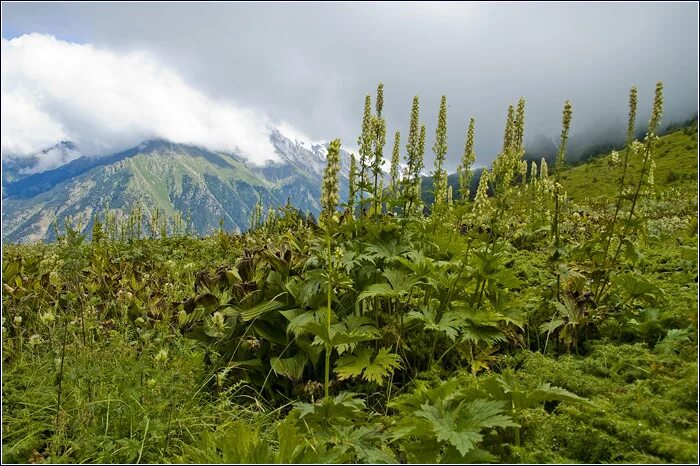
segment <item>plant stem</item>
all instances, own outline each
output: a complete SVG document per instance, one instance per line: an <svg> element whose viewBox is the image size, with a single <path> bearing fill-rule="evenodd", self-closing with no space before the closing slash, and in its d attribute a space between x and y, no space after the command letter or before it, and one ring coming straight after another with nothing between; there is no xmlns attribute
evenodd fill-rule
<svg viewBox="0 0 700 466"><path fill-rule="evenodd" d="M326 328L328 337L330 340L331 326L331 319L332 287L332 255L330 231L326 231L328 261L328 282L327 299ZM325 375L324 390L326 399L329 395L329 385L330 363L330 354L332 349L329 341L326 346L325 365Z"/></svg>
<svg viewBox="0 0 700 466"><path fill-rule="evenodd" d="M56 415L56 423L58 427L60 414L60 410L62 390L62 386L64 365L65 355L67 336L67 327L68 323L65 319L64 326L64 331L62 349L60 369L59 373L58 390L57 402Z"/></svg>

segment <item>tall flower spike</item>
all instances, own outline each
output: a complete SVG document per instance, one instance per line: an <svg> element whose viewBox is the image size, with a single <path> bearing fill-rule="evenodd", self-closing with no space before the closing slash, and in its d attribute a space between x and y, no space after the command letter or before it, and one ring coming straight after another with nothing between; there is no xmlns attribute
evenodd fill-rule
<svg viewBox="0 0 700 466"><path fill-rule="evenodd" d="M438 118L438 122L435 135L436 139L432 149L435 155L435 170L433 175L434 185L434 205L443 205L446 201L447 191L447 175L443 167L444 162L447 151L447 121L446 96L442 95Z"/></svg>
<svg viewBox="0 0 700 466"><path fill-rule="evenodd" d="M488 201L488 184L490 176L488 169L483 169L481 173L479 182L475 197L473 208L474 215L478 220L482 220L487 214L490 208L490 205Z"/></svg>
<svg viewBox="0 0 700 466"><path fill-rule="evenodd" d="M353 152L350 156L349 182L348 205L350 209L350 212L354 214L355 200L357 192L357 165L356 158Z"/></svg>
<svg viewBox="0 0 700 466"><path fill-rule="evenodd" d="M381 116L383 107L383 83L380 82L377 89L377 94L376 107L377 115L372 118L373 126L373 145L374 159L371 166L374 181L373 186L373 192L375 208L376 210L379 195L378 190L378 183L379 177L383 175L382 167L384 163L383 153L383 149L386 142L386 120Z"/></svg>
<svg viewBox="0 0 700 466"><path fill-rule="evenodd" d="M341 143L340 139L334 139L329 145L327 153L327 163L323 180L321 204L322 210L322 215L327 222L334 216L339 198L339 185L338 174L340 170L340 151Z"/></svg>
<svg viewBox="0 0 700 466"><path fill-rule="evenodd" d="M511 104L508 109L506 124L504 132L504 139L502 152L505 153L512 147L514 141L515 129L514 127L515 119L514 107Z"/></svg>
<svg viewBox="0 0 700 466"><path fill-rule="evenodd" d="M548 166L546 161L544 157L542 157L540 165L539 176L540 180L544 180L548 179Z"/></svg>
<svg viewBox="0 0 700 466"><path fill-rule="evenodd" d="M415 189L414 194L417 205L420 202L421 196L421 172L424 166L423 162L425 149L426 126L422 124L420 129L418 149L416 163L414 167L414 185Z"/></svg>
<svg viewBox="0 0 700 466"><path fill-rule="evenodd" d="M514 122L514 145L517 152L519 153L524 151L524 137L525 115L525 99L521 97L518 102L516 114Z"/></svg>
<svg viewBox="0 0 700 466"><path fill-rule="evenodd" d="M406 161L410 175L413 175L417 158L418 158L420 130L419 123L419 97L414 95L411 113L409 130L407 143L406 146L407 153L406 154Z"/></svg>
<svg viewBox="0 0 700 466"><path fill-rule="evenodd" d="M395 133L394 140L391 163L390 171L391 185L391 192L395 197L397 190L397 186L399 179L399 174L400 140L400 132L397 130Z"/></svg>
<svg viewBox="0 0 700 466"><path fill-rule="evenodd" d="M572 116L572 107L570 101L565 102L562 119L562 130L560 140L560 145L555 168L557 176L557 182L560 182L560 176L564 166L569 133Z"/></svg>
<svg viewBox="0 0 700 466"><path fill-rule="evenodd" d="M413 167L413 203L417 212L422 212L421 195L421 176L420 174L423 169L423 156L425 153L425 125L420 125L420 133L418 137L418 144L415 163Z"/></svg>
<svg viewBox="0 0 700 466"><path fill-rule="evenodd" d="M411 207L415 201L415 189L416 181L414 177L418 160L420 131L419 122L419 100L418 96L414 96L412 105L409 129L406 147L406 176L403 177L404 192L407 202L405 205L404 215L407 215Z"/></svg>
<svg viewBox="0 0 700 466"><path fill-rule="evenodd" d="M648 131L648 136L653 137L660 123L663 111L663 85L662 81L658 81L656 85L654 102L653 103L652 112L649 124Z"/></svg>
<svg viewBox="0 0 700 466"><path fill-rule="evenodd" d="M365 98L364 111L361 134L358 138L359 154L359 180L358 184L360 205L363 209L364 192L367 186L367 170L371 161L372 153L372 143L373 137L372 132L373 124L373 120L371 112L371 98L368 94Z"/></svg>
<svg viewBox="0 0 700 466"><path fill-rule="evenodd" d="M474 128L475 122L474 118L470 118L464 152L462 160L459 180L460 182L460 192L461 198L465 200L469 198L472 174L471 165L475 162L474 143Z"/></svg>
<svg viewBox="0 0 700 466"><path fill-rule="evenodd" d="M628 117L627 138L627 145L632 144L631 143L634 138L634 133L636 116L637 104L637 89L634 85L630 90L629 101L629 113Z"/></svg>

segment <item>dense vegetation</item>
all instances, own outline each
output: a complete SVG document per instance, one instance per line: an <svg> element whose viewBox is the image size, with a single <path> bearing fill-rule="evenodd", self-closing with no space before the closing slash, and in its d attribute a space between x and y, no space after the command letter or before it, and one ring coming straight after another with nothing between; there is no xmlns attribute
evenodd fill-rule
<svg viewBox="0 0 700 466"><path fill-rule="evenodd" d="M636 88L630 94L630 121L626 147L569 170L564 167L572 106L565 104L558 158L551 175L546 164L524 163L525 100L509 109L503 147L491 170L484 170L475 193L470 193L475 122L470 121L456 196L442 164L447 148L445 98L442 102L434 146L435 203L425 207L420 198L426 131L420 123L418 98L414 99L403 174L399 166L401 136L396 132L388 180L381 175L387 126L382 118L383 90L380 84L374 112L367 97L357 158L352 160L349 197L338 211L339 140L330 143L318 222L288 205L266 215L256 208L251 231L239 236L222 231L204 239L169 230L154 219L144 226L139 218L94 220L90 243L69 223L55 244L3 245L3 462L444 462L697 462L697 125L658 138L654 135L661 117L662 87L657 86L647 138L635 140Z"/></svg>

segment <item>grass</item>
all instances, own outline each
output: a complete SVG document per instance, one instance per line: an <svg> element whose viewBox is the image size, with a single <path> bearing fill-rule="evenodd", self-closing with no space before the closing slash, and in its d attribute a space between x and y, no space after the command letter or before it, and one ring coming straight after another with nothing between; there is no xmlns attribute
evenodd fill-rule
<svg viewBox="0 0 700 466"><path fill-rule="evenodd" d="M680 130L660 138L657 144L654 159L656 164L655 175L655 184L661 189L672 187L679 187L688 192L697 189L698 151L697 131L692 132L691 130ZM622 166L611 166L611 154L605 154L581 165L570 168L562 174L563 184L569 197L578 202L586 202L593 201L597 198L614 198L619 190L619 179L622 173ZM630 156L631 180L638 180L641 160ZM620 150L620 158L624 158L624 152Z"/></svg>

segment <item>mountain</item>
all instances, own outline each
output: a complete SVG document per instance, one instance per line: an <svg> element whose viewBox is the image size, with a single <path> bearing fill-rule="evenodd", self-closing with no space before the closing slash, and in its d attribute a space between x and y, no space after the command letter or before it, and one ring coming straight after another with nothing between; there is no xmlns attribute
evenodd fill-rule
<svg viewBox="0 0 700 466"><path fill-rule="evenodd" d="M49 170L67 163L82 156L77 147L71 141L62 141L53 146L31 155L19 157L8 156L7 158L2 160L2 179L3 185L17 180L33 174Z"/></svg>
<svg viewBox="0 0 700 466"><path fill-rule="evenodd" d="M290 140L278 131L273 131L269 137L278 154L279 161L269 161L257 167L235 153L212 151L199 147L157 139L145 141L137 146L119 153L103 157L80 157L55 169L3 180L3 210L2 214L3 242L27 242L55 239L51 224L56 220L60 226L69 217L83 216L85 229L89 231L93 214L104 213L107 209L125 217L139 201L143 204L147 217L156 208L169 217L178 213L184 218L190 217L195 231L202 235L218 228L222 218L226 230L244 230L248 228L252 212L257 202L261 200L264 208L282 206L288 202L301 210L317 215L320 210L320 188L325 166L326 147L320 144L309 147L300 142ZM349 155L345 151L341 155L341 196L346 196Z"/></svg>

